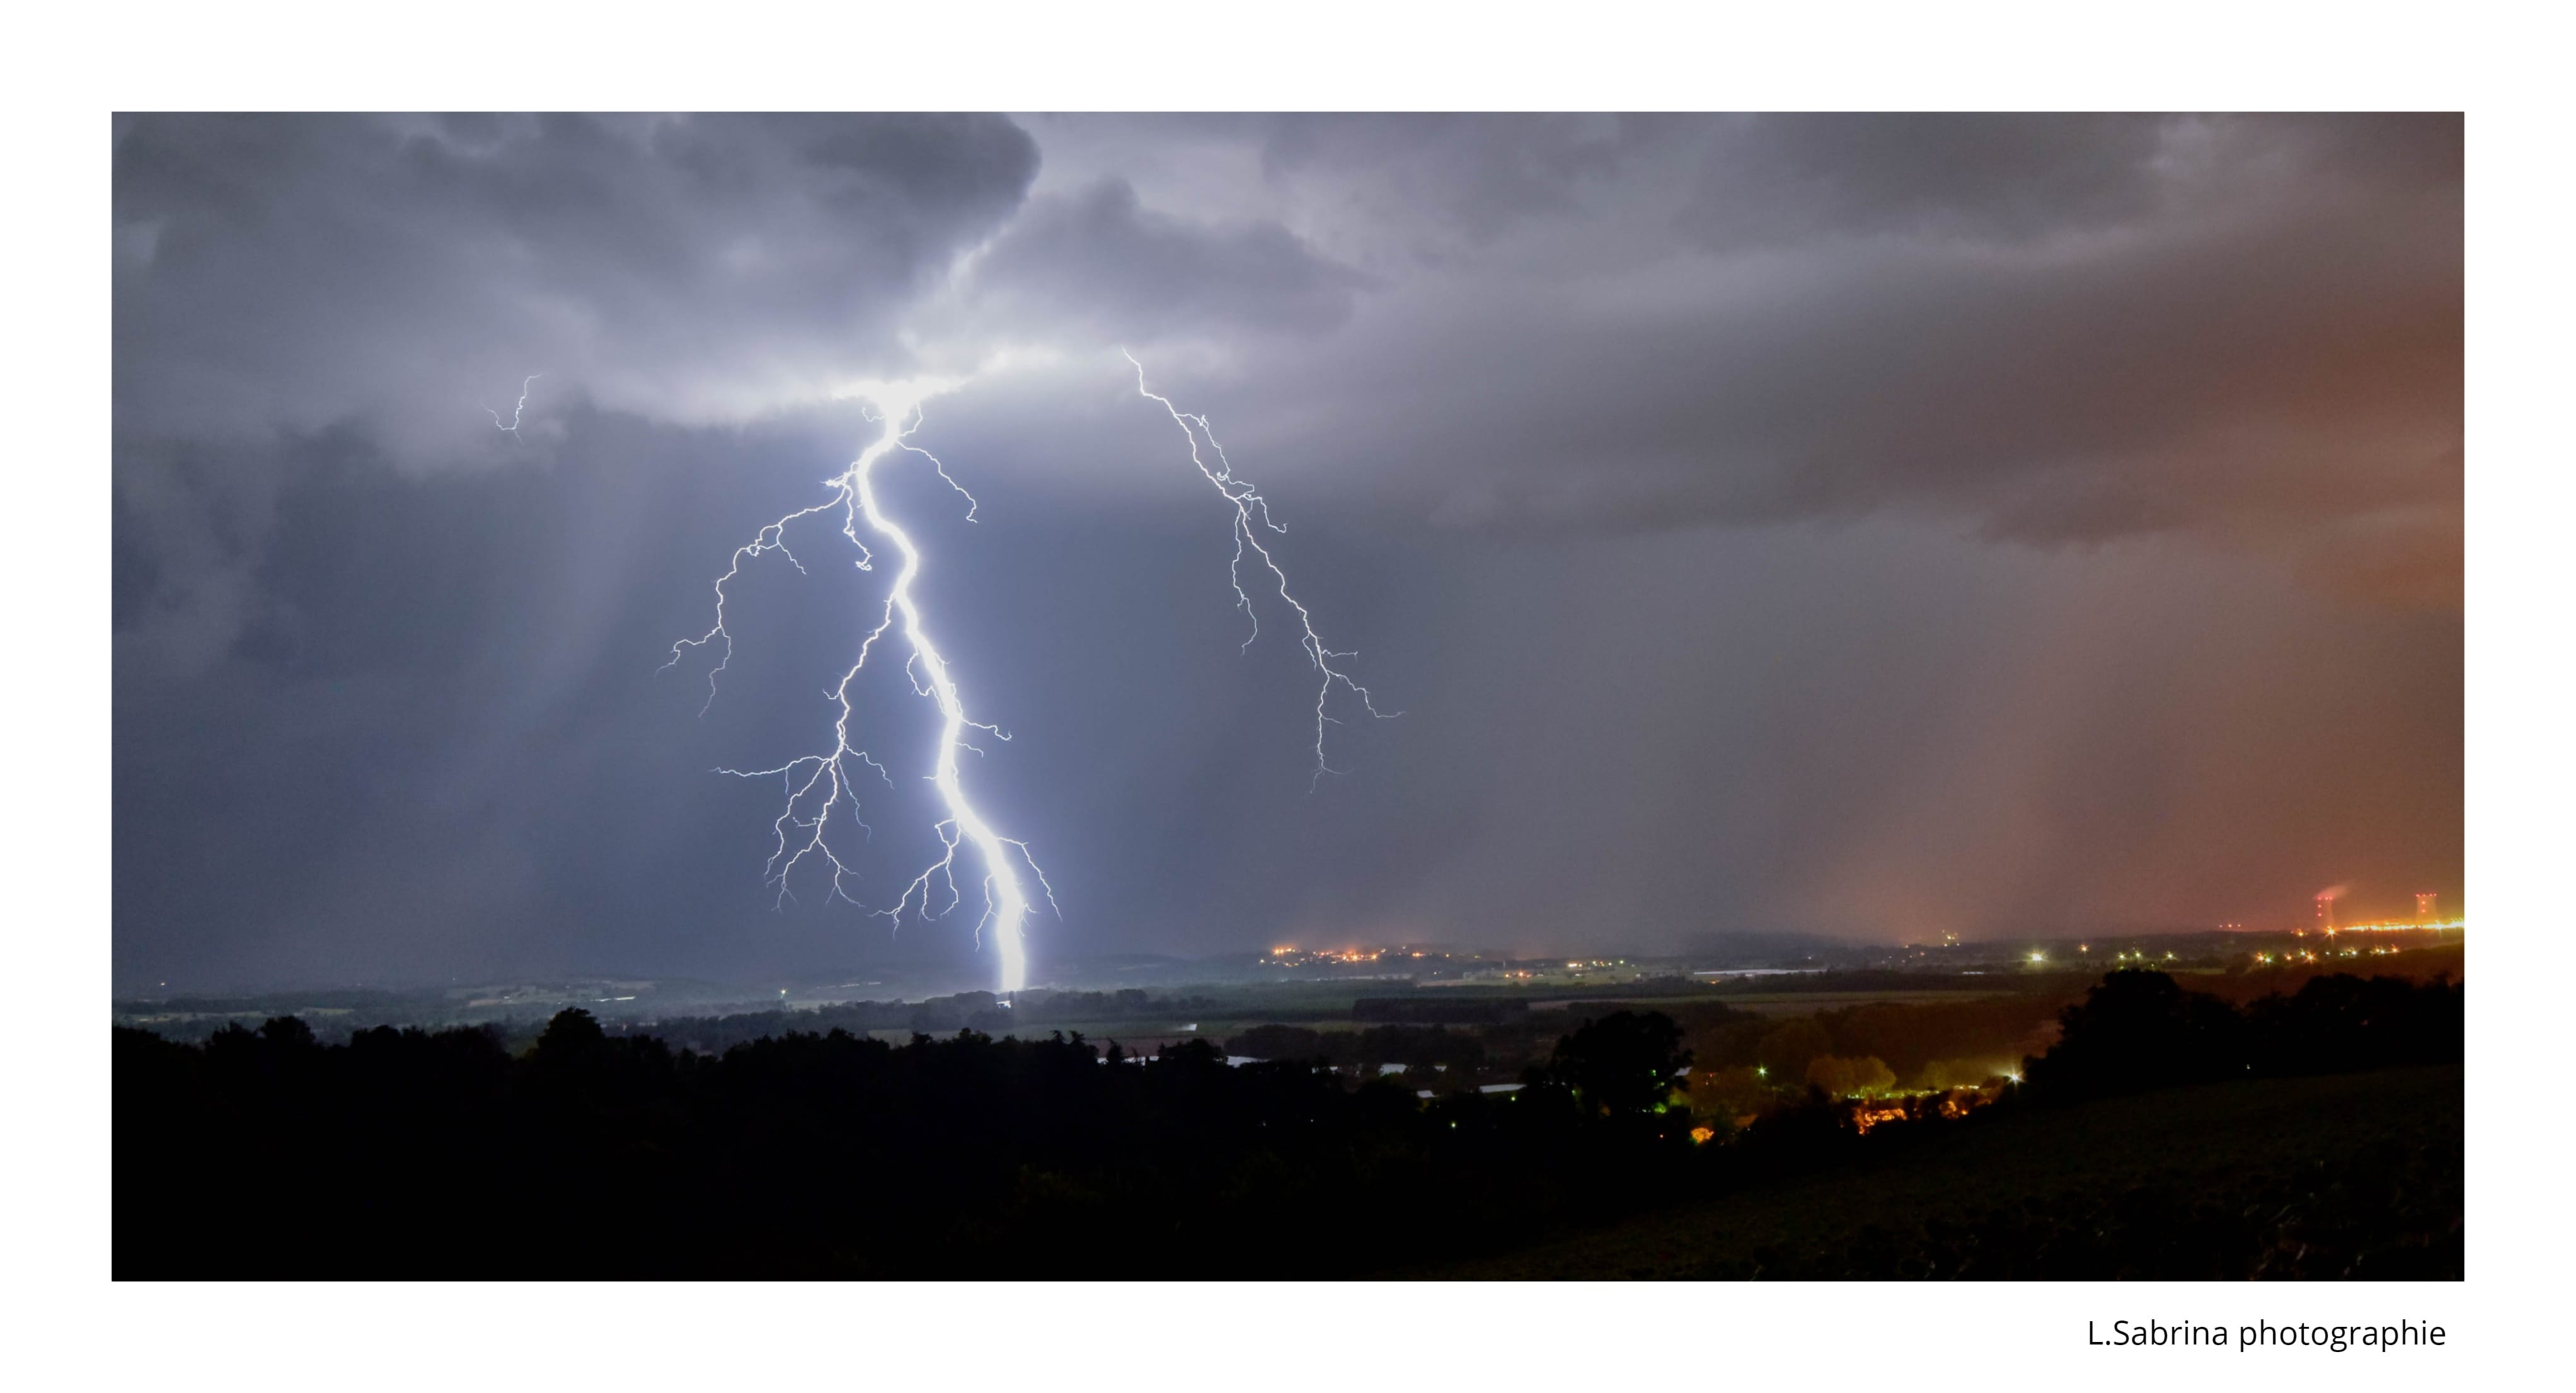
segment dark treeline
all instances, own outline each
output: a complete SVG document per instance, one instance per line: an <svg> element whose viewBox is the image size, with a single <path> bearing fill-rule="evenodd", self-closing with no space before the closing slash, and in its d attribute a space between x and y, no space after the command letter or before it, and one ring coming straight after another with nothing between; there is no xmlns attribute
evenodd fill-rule
<svg viewBox="0 0 2576 1393"><path fill-rule="evenodd" d="M1486 1043L1477 1033L1438 1025L1385 1024L1358 1030L1321 1031L1292 1025L1258 1025L1228 1039L1224 1045L1228 1055L1255 1059L1316 1061L1347 1068L1393 1065L1459 1072L1462 1078L1483 1068L1487 1062Z"/></svg>
<svg viewBox="0 0 2576 1393"><path fill-rule="evenodd" d="M1358 1081L1293 1058L1229 1068L1213 1045L1195 1041L1137 1062L1078 1038L998 1039L973 1031L893 1045L843 1032L786 1034L709 1054L605 1034L585 1012L565 1011L517 1055L484 1030L367 1030L327 1047L292 1017L219 1032L200 1049L124 1028L115 1033L116 1275L1323 1276L1363 1274L1500 1251L1647 1207L1925 1145L1981 1116L1855 1131L1848 1106L1817 1095L1770 1112L1743 1134L1705 1145L1676 1085L1689 1058L1683 1027L1659 1014L1619 1010L1561 1036L1518 1092L1418 1098L1410 1081ZM2033 1068L2034 1091L2068 1097L2250 1073L2457 1059L2459 989L2324 980L2287 1000L2222 1017L2156 974L2119 974L2066 1014L2064 1040ZM1436 1054L1461 1038L1414 1026L1413 1043Z"/></svg>
<svg viewBox="0 0 2576 1393"><path fill-rule="evenodd" d="M736 1044L793 1033L905 1031L941 1035L967 1030L993 1035L1042 1033L1051 1027L1118 1022L1144 1035L1172 1032L1184 1018L1224 1007L1222 1000L1194 994L1156 996L1140 988L1105 991L1039 990L1022 993L1012 1003L989 991L969 991L922 1001L856 1001L709 1016L668 1018L640 1025L609 1028L612 1034L650 1034L677 1048L715 1054ZM1301 1019L1330 1019L1344 1014L1339 1009L1317 1008L1293 1014Z"/></svg>
<svg viewBox="0 0 2576 1393"><path fill-rule="evenodd" d="M2292 1144L2298 1164L2241 1169L2232 1162L2192 1174L2187 1159L2143 1183L2048 1185L2040 1162L2004 1190L1916 1223L1875 1224L1801 1245L1775 1245L1700 1265L1691 1276L1797 1279L2457 1279L2464 1275L2464 1173L2457 1076L2417 1072L2404 1089L2422 1109L2355 1147ZM2240 1007L2218 996L2186 990L2163 972L2116 971L2060 1013L2057 1043L2025 1064L2026 1084L1952 1127L2009 1126L2021 1140L2061 1109L2120 1107L2153 1090L2420 1066L2458 1066L2464 1058L2465 989L2446 980L2318 976ZM1903 1126L1871 1132L1884 1145L1862 1163L1887 1168L1941 1144L1943 1127ZM2177 1129L2157 1137L2165 1152L2225 1151L2228 1139ZM1908 1116L1924 1115L1925 1099L1906 1102Z"/></svg>
<svg viewBox="0 0 2576 1393"><path fill-rule="evenodd" d="M2075 994L2031 993L1987 997L1953 1002L1868 1003L1782 1019L1738 1011L1694 1020L1692 1043L1699 1061L1712 1068L1767 1066L1777 1075L1795 1078L1815 1055L1878 1057L1901 1079L1913 1080L1936 1059L1973 1058L2005 1070L2026 1054L2044 1051L2049 1026Z"/></svg>
<svg viewBox="0 0 2576 1393"><path fill-rule="evenodd" d="M1422 1108L1412 1089L1281 1063L1229 1068L1212 1045L1194 1041L1139 1063L1076 1038L998 1039L971 1032L896 1046L835 1031L754 1042L713 1057L605 1034L585 1012L565 1011L521 1058L480 1030L358 1032L345 1046L321 1046L292 1018L219 1033L200 1050L127 1029L116 1033L117 1267L120 1274L1059 1275L1316 1274L1373 1270L1540 1220L1614 1214L1642 1197L1680 1192L1695 1158L1687 1114L1667 1107L1684 1058L1671 1022L1622 1013L1569 1035L1541 1083L1501 1102L1469 1095Z"/></svg>
<svg viewBox="0 0 2576 1393"><path fill-rule="evenodd" d="M2061 1039L2045 1055L2028 1063L2029 1092L2036 1098L2068 1102L2184 1083L2217 1082L2249 1075L2298 1075L2462 1060L2465 1034L2464 988L2441 979L2422 983L2387 977L2324 976L2309 979L2295 994L2264 996L2241 1009L2216 996L2186 991L2163 973L2132 971L2113 973L2061 1016Z"/></svg>

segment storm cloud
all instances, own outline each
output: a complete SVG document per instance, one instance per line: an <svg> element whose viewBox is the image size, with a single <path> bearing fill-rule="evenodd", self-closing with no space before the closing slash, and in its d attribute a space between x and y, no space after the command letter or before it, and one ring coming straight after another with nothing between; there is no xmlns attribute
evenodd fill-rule
<svg viewBox="0 0 2576 1393"><path fill-rule="evenodd" d="M685 423L740 419L825 397L837 382L900 362L892 337L906 303L962 249L994 231L1019 205L1038 161L1027 134L1000 118L446 118L419 121L139 117L121 125L116 156L118 425L121 433L187 435L269 428L310 431L352 422L413 453L491 446L478 406L508 408L524 375L539 372L602 407Z"/></svg>
<svg viewBox="0 0 2576 1393"><path fill-rule="evenodd" d="M1067 902L1035 955L1244 949L1283 936L1644 945L1731 926L1879 934L2255 918L2326 883L2459 894L2462 138L2456 117L1341 117L119 118L115 149L116 948L120 981L389 978L578 968L723 976L830 966L889 951L972 951L962 924L899 943L845 906L770 905L765 793L705 772L801 748L871 577L769 567L745 581L743 657L703 721L703 670L655 674L671 640L700 632L723 559L874 433L844 392L864 378L949 377L923 434L984 502L972 526L936 488L905 497L935 549L926 591L961 671L1016 739L976 772ZM1334 728L1339 775L1308 792L1303 659L1273 629L1242 654L1224 512L1117 354L1127 347L1186 409L1206 412L1289 525L1284 556L1325 632L1404 718ZM917 716L896 691L871 709L899 745Z"/></svg>
<svg viewBox="0 0 2576 1393"><path fill-rule="evenodd" d="M1863 516L1887 508L1954 518L1983 534L2051 546L2164 530L2287 558L2327 584L2404 603L2455 605L2462 389L2459 124L2449 119L1826 117L1579 123L1562 118L1414 122L1346 118L1289 122L1248 144L1317 245L1383 278L1349 330L1306 351L1259 355L1235 369L1242 391L1334 405L1273 444L1392 506L1458 526L1614 529ZM1342 150L1360 150L1343 184L1313 171Z"/></svg>

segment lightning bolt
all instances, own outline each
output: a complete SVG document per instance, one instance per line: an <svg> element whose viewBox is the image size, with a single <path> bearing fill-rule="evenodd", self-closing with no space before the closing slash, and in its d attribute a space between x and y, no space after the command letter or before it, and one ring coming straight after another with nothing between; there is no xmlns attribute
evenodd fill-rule
<svg viewBox="0 0 2576 1393"><path fill-rule="evenodd" d="M1267 499L1248 481L1234 472L1205 415L1183 412L1169 399L1148 389L1143 365L1123 348L1121 354L1135 370L1138 394L1161 405L1183 432L1193 464L1231 506L1234 547L1229 577L1240 608L1247 616L1251 629L1241 648L1247 651L1259 634L1259 618L1242 576L1247 548L1272 577L1278 594L1295 616L1301 631L1301 646L1319 675L1315 714L1315 768L1309 791L1328 773L1341 773L1328 764L1325 745L1326 726L1340 722L1328 713L1329 697L1337 684L1354 694L1370 716L1385 720L1403 713L1377 711L1368 690L1333 664L1359 655L1354 651L1329 650L1315 628L1310 611L1290 592L1288 577L1260 535L1261 531L1284 535L1287 529L1273 519ZM1217 461L1212 468L1201 451L1202 439Z"/></svg>
<svg viewBox="0 0 2576 1393"><path fill-rule="evenodd" d="M916 542L881 509L875 486L874 466L897 451L921 456L967 503L971 522L979 505L936 456L907 440L922 421L921 399L931 390L895 384L861 389L883 431L842 474L826 481L827 499L776 519L735 550L728 570L715 581L715 622L705 634L674 643L665 671L696 649L717 646L722 655L709 673L709 706L733 649L726 619L727 587L747 563L776 550L805 574L804 565L787 546L787 528L808 518L839 512L841 535L855 548L857 569L873 571L875 555L859 532L863 525L901 561L875 623L859 644L857 655L827 696L836 708L831 748L764 769L718 769L737 778L778 778L785 803L773 826L776 841L765 870L785 903L791 875L810 858L828 873L830 894L857 905L846 884L858 876L827 841L826 832L841 818L871 834L861 819L854 766L864 764L891 789L886 767L852 742L852 686L890 632L907 649L904 670L918 694L931 700L943 720L928 774L948 815L933 826L943 852L908 883L893 907L874 911L899 926L907 909L921 920L942 917L962 904L957 862L960 845L971 847L981 874L983 911L974 928L979 940L989 923L1005 995L1025 989L1027 972L1022 926L1031 907L1018 873L1024 863L1055 908L1052 890L1024 842L1001 836L966 795L959 764L961 750L984 753L967 738L971 729L1007 742L1007 732L970 717L952 672L930 633L914 592L923 557ZM947 904L935 903L944 886Z"/></svg>
<svg viewBox="0 0 2576 1393"><path fill-rule="evenodd" d="M517 435L532 383L544 373L529 374L524 380L511 419L504 425L497 411L487 407L483 408L491 415L496 427L506 433Z"/></svg>
<svg viewBox="0 0 2576 1393"><path fill-rule="evenodd" d="M1024 842L1000 835L968 798L960 771L961 751L984 752L968 738L971 730L1008 742L1006 731L970 717L952 671L929 632L914 591L923 559L916 541L880 508L874 467L898 451L920 456L967 504L966 520L973 521L980 505L937 456L909 440L923 422L922 400L945 387L873 383L859 391L884 430L842 474L825 481L826 498L767 523L733 552L728 569L714 580L714 620L707 632L673 643L665 671L700 649L717 649L701 714L710 709L734 651L727 615L728 587L746 567L774 550L805 575L809 573L787 541L791 526L836 514L858 570L873 571L876 554L861 533L870 532L901 561L878 614L837 683L824 694L836 709L830 748L760 770L719 767L719 773L746 779L777 778L783 801L765 871L784 905L796 870L811 859L828 878L829 896L860 905L847 886L859 876L830 843L827 834L843 820L872 836L859 814L859 765L893 788L886 766L852 742L852 687L890 634L908 651L902 668L918 694L931 700L943 721L926 778L935 785L947 815L932 826L942 852L906 884L892 907L873 911L899 927L907 911L922 920L942 917L963 905L958 862L961 847L972 848L984 906L974 931L991 924L1004 994L1025 989L1027 967L1022 927L1032 906L1018 874L1025 865L1055 910L1052 887ZM1325 743L1334 687L1344 688L1374 718L1391 718L1338 663L1358 654L1328 648L1262 534L1284 535L1264 495L1233 470L1205 415L1187 413L1149 387L1142 364L1124 351L1140 395L1161 405L1182 431L1193 463L1232 509L1231 587L1251 626L1244 649L1259 637L1259 613L1244 580L1247 551L1266 572L1299 626L1301 647L1318 674L1312 787L1331 772Z"/></svg>

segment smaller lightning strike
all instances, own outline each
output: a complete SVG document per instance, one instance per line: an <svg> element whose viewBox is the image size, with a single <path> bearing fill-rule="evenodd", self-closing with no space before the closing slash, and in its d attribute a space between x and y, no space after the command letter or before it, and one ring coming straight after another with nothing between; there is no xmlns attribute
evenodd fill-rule
<svg viewBox="0 0 2576 1393"><path fill-rule="evenodd" d="M891 908L873 911L899 926L907 909L919 919L940 918L963 904L956 864L960 845L971 845L981 866L984 909L974 928L979 941L990 923L1005 994L1025 988L1027 962L1020 928L1030 907L1017 872L1022 863L1035 875L1051 908L1057 908L1051 886L1024 842L1001 836L966 796L959 768L959 751L984 752L967 739L969 729L1008 741L1000 727L970 718L949 666L930 635L913 591L922 556L913 538L879 508L873 470L879 461L898 450L921 456L967 504L969 522L980 505L934 454L908 441L924 419L919 400L935 388L880 385L863 393L884 430L841 475L824 482L830 493L823 501L775 519L734 552L728 570L715 581L716 621L704 635L674 643L665 671L694 649L719 646L720 658L709 675L711 707L718 677L733 655L725 589L748 562L775 550L806 574L786 540L787 528L802 519L839 511L841 533L855 548L857 569L873 570L874 553L860 535L862 523L896 552L901 562L876 623L862 639L854 660L825 694L836 708L831 749L764 769L718 769L737 778L779 778L785 805L773 825L774 847L765 870L785 904L792 874L809 859L820 859L834 896L858 906L845 883L857 876L826 839L837 818L844 817L870 837L873 831L860 817L854 765L865 764L889 789L894 786L885 766L851 741L852 689L880 641L895 631L909 651L902 668L917 693L931 700L944 720L929 773L948 815L933 826L943 853L909 883ZM945 886L948 903L937 906L934 886Z"/></svg>
<svg viewBox="0 0 2576 1393"><path fill-rule="evenodd" d="M522 388L509 421L504 423L496 410L488 407L483 408L491 415L496 427L505 433L518 434L531 385L544 374L534 373L523 379Z"/></svg>
<svg viewBox="0 0 2576 1393"><path fill-rule="evenodd" d="M1328 714L1328 700L1336 683L1358 697L1363 708L1375 719L1390 719L1403 713L1377 711L1368 690L1333 663L1358 656L1356 652L1329 650L1315 628L1309 610L1290 593L1287 575L1255 529L1256 516L1261 529L1284 535L1287 529L1272 518L1267 499L1247 480L1234 473L1205 415L1182 412L1170 399L1148 389L1143 365L1122 347L1121 354L1135 370L1138 394L1163 406L1187 439L1192 462L1233 508L1234 552L1229 569L1236 600L1252 626L1242 648L1247 651L1259 633L1258 615L1240 574L1247 547L1273 576L1279 596L1295 614L1302 629L1301 645L1320 676L1316 705L1315 769L1310 789L1327 773L1341 773L1328 764L1325 747L1326 725L1340 722ZM1202 436L1217 462L1212 468L1200 451Z"/></svg>

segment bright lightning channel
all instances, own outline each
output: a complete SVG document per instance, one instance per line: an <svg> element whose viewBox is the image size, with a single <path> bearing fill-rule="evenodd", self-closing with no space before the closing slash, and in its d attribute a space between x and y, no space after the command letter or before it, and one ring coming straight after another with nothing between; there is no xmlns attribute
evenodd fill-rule
<svg viewBox="0 0 2576 1393"><path fill-rule="evenodd" d="M876 623L861 642L856 658L827 695L837 707L832 748L767 769L718 769L739 778L779 777L786 802L774 826L776 846L766 868L783 904L789 896L789 877L807 858L818 858L829 873L830 893L857 906L845 883L857 876L825 839L836 814L868 832L860 818L852 764L865 764L891 788L891 777L880 763L851 742L851 690L881 640L896 629L908 653L904 668L917 693L931 699L943 718L929 773L948 815L934 826L943 853L910 882L892 907L875 911L899 926L908 907L920 920L941 917L961 904L956 861L961 843L972 847L980 867L984 909L975 931L991 926L1003 994L1025 989L1027 969L1022 927L1030 907L1017 870L1025 862L1054 908L1052 890L1023 842L1000 835L966 795L958 763L961 750L981 752L966 737L971 728L1007 742L1000 728L970 718L949 665L933 640L914 593L922 556L914 539L882 510L875 489L874 466L896 450L919 455L968 503L968 521L979 505L934 455L907 440L922 422L922 399L940 389L913 384L870 384L857 391L885 429L843 473L826 482L830 497L768 523L734 553L729 569L715 581L715 624L704 635L675 643L665 671L693 649L719 644L722 656L710 672L709 705L733 648L726 622L726 584L740 574L743 563L777 550L803 573L803 564L787 546L786 529L802 519L838 511L858 569L873 570L874 554L860 535L861 522L897 553L901 562ZM946 888L947 906L935 906L936 887Z"/></svg>
<svg viewBox="0 0 2576 1393"><path fill-rule="evenodd" d="M1234 473L1205 415L1181 411L1170 399L1148 389L1143 365L1123 348L1121 354L1135 370L1138 394L1161 405L1185 434L1192 462L1233 508L1234 551L1229 574L1239 605L1252 627L1242 647L1247 651L1259 632L1258 616L1240 575L1247 547L1273 577L1279 596L1295 614L1301 629L1301 645L1320 676L1315 711L1314 771L1309 790L1327 773L1341 773L1328 764L1325 746L1326 726L1340 722L1328 714L1328 701L1336 683L1353 693L1370 716L1385 720L1403 713L1377 711L1368 691L1334 663L1358 654L1328 649L1318 633L1309 610L1290 593L1287 576L1254 526L1281 535L1288 529L1273 520L1268 502L1249 481ZM1212 468L1201 452L1201 438L1217 461Z"/></svg>

